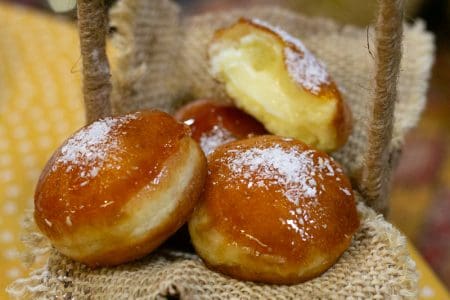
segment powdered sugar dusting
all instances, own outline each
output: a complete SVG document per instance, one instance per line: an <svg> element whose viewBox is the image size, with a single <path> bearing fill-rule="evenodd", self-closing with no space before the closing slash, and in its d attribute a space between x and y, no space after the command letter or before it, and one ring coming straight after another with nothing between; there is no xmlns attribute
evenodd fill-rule
<svg viewBox="0 0 450 300"><path fill-rule="evenodd" d="M272 186L277 193L281 193L286 200L294 204L295 208L289 211L290 216L284 219L280 217L280 222L289 230L293 231L300 236L303 241L307 241L313 237L314 230L328 226L323 227L323 222L311 217L310 211L321 211L319 196L327 191L322 183L328 177L342 176L342 170L334 164L333 159L319 155L316 150L304 150L295 146L283 147L278 144L268 147L255 147L248 149L231 149L221 158L221 162L225 164L230 171L226 176L227 184L225 188L236 189L236 183L240 183L249 189L268 189ZM340 189L346 196L352 195L348 189Z"/></svg>
<svg viewBox="0 0 450 300"><path fill-rule="evenodd" d="M348 189L344 188L339 188L345 195L350 196L352 195L350 191Z"/></svg>
<svg viewBox="0 0 450 300"><path fill-rule="evenodd" d="M321 85L328 83L328 75L323 65L319 62L311 55L304 53L303 57L296 51L286 47L284 51L285 55L287 68L289 73L293 80L302 85L306 89L315 95L319 94Z"/></svg>
<svg viewBox="0 0 450 300"><path fill-rule="evenodd" d="M281 186L283 195L291 202L298 205L300 199L304 197L313 198L317 196L318 191L316 181L310 174L315 168L312 155L314 150L305 151L301 152L294 148L288 150L284 149L277 145L272 147L260 149L258 148L253 148L244 151L232 150L228 151L236 154L227 162L230 171L248 181L248 186L265 187L275 185Z"/></svg>
<svg viewBox="0 0 450 300"><path fill-rule="evenodd" d="M72 223L70 215L66 216L66 221L65 219L66 225L71 226L72 226Z"/></svg>
<svg viewBox="0 0 450 300"><path fill-rule="evenodd" d="M235 182L236 178L241 178L249 189L253 187L265 188L276 185L281 187L283 195L291 202L298 205L300 200L304 198L316 199L319 194L326 191L322 183L316 181L315 176L322 180L326 177L334 177L342 173L341 169L333 165L332 160L334 159L316 155L317 151L312 149L304 151L296 147L291 147L287 149L283 148L279 145L274 145L273 147L261 148L256 147L244 150L238 149L232 149L228 150L228 155L221 158L231 172L230 180ZM347 189L343 193L348 194Z"/></svg>
<svg viewBox="0 0 450 300"><path fill-rule="evenodd" d="M48 219L45 218L44 220L47 225L47 226L52 227L53 223L52 225L52 221L51 223Z"/></svg>
<svg viewBox="0 0 450 300"><path fill-rule="evenodd" d="M130 114L122 117L106 118L97 121L84 128L71 137L61 149L60 154L55 163L53 171L60 165L67 165L66 172L72 171L74 164L79 170L79 177L88 179L96 177L102 167L110 151L119 148L118 141L111 134L112 130L122 126L131 120L137 118L137 114ZM83 186L89 182L84 180L81 184Z"/></svg>
<svg viewBox="0 0 450 300"><path fill-rule="evenodd" d="M279 218L280 223L288 230L296 233L304 241L311 240L317 230L322 230L328 228L327 213L320 204L322 194L327 192L323 183L326 180L338 178L343 175L342 169L334 162L333 158L321 155L314 149L305 150L291 143L288 147L275 143L268 147L255 146L251 148L237 148L227 150L227 155L221 156L220 161L231 171L224 173L226 182L225 189L238 189L243 187L250 189L270 189L276 193L280 193L285 199L295 205L289 212L289 217ZM341 192L347 196L352 196L351 191L346 188L340 188ZM294 248L297 241L292 241L291 244Z"/></svg>
<svg viewBox="0 0 450 300"><path fill-rule="evenodd" d="M284 51L285 63L288 69L288 72L292 79L304 88L314 94L319 94L321 87L321 85L329 83L329 77L326 69L322 62L319 61L306 47L300 40L293 37L281 29L259 19L251 19L252 23L266 28L278 34L284 41L286 43L290 44L296 48L295 50L290 47L285 47Z"/></svg>
<svg viewBox="0 0 450 300"><path fill-rule="evenodd" d="M205 154L208 155L214 151L218 147L229 142L236 140L236 138L229 131L222 127L215 125L211 131L202 134L200 138L200 145Z"/></svg>

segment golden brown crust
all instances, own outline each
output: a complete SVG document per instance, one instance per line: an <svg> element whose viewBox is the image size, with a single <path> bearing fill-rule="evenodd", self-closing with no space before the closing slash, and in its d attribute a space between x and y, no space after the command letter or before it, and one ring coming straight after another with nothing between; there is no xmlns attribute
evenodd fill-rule
<svg viewBox="0 0 450 300"><path fill-rule="evenodd" d="M103 224L102 217L106 220L116 218L130 197L159 175L168 157L178 151L180 140L190 134L187 126L180 124L167 114L156 111L145 111L120 117L106 118L95 122L79 130L58 149L47 164L42 173L35 191L35 201L36 213L40 227L49 235L56 237L62 232L71 231L76 227L78 222L85 224L98 221ZM53 225L49 227L45 220L49 220Z"/></svg>
<svg viewBox="0 0 450 300"><path fill-rule="evenodd" d="M189 129L165 113L154 111L145 111L121 117L107 118L93 123L77 132L58 149L48 163L41 176L35 194L35 220L42 232L47 235L57 249L68 256L92 266L113 265L140 257L148 253L158 246L181 226L187 219L192 211L202 187L206 169L206 160L198 145L190 137Z"/></svg>
<svg viewBox="0 0 450 300"><path fill-rule="evenodd" d="M331 259L314 270L313 271L309 271L307 275L298 276L298 265L291 266L281 265L280 268L284 268L283 273L281 274L273 272L255 272L254 270L244 266L232 265L211 265L206 262L205 263L209 268L214 269L221 273L226 274L236 279L248 281L254 281L272 284L288 285L297 284L310 280L322 274L335 264L339 257L334 258L336 259ZM342 252L350 246L350 242L342 248L345 248Z"/></svg>
<svg viewBox="0 0 450 300"><path fill-rule="evenodd" d="M252 117L241 110L229 104L220 104L215 101L207 99L202 99L191 102L182 107L176 112L175 117L178 120L184 122L189 125L194 139L199 143L207 155L216 147L224 143L257 135L267 134L267 132L262 124Z"/></svg>
<svg viewBox="0 0 450 300"><path fill-rule="evenodd" d="M161 222L154 228L146 233L139 242L132 244L124 237L124 243L122 247L103 253L95 254L88 257L82 257L81 261L92 267L101 266L111 266L141 258L154 250L162 244L169 237L173 235L186 221L192 213L201 193L206 173L206 160L202 154L200 154L201 150L196 143L195 145L198 157L202 157L201 161L194 170L191 183L179 194L179 199L173 199L178 203L175 210L168 213ZM160 189L163 191L169 188L168 185L178 184L175 178L161 183ZM178 158L173 159L171 164L168 168L177 168L177 165L181 163L180 160L185 159L182 154Z"/></svg>
<svg viewBox="0 0 450 300"><path fill-rule="evenodd" d="M333 124L336 129L337 137L337 141L336 148L339 148L345 145L352 131L353 123L352 117L352 113L348 104L342 100L341 96L339 94L339 100L337 104L337 110L335 116L333 120Z"/></svg>
<svg viewBox="0 0 450 300"><path fill-rule="evenodd" d="M332 265L350 244L352 235L359 226L359 222L350 183L337 163L322 152L313 150L300 142L273 136L261 136L228 144L218 148L208 159L208 174L202 198L189 223L189 228L194 246L199 254L210 267L240 279L272 283L281 283L288 284L301 282L322 273Z"/></svg>

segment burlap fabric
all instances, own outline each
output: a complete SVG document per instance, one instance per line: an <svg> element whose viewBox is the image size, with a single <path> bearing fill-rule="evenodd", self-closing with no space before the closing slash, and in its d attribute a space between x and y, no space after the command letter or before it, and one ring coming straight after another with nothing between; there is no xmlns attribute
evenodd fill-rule
<svg viewBox="0 0 450 300"><path fill-rule="evenodd" d="M61 255L55 249L50 249L50 258L46 267L33 273L29 278L19 280L9 287L9 292L12 297L31 299L154 299L178 296L183 299L340 299L347 298L360 299L415 298L416 294L417 277L414 262L409 258L405 245L405 239L400 232L364 204L359 203L358 208L362 224L349 248L332 268L319 277L301 284L289 286L266 285L239 281L209 270L195 254L165 249L138 261L113 268L91 269L82 264L73 261ZM41 252L48 246L42 236L35 232L32 241L36 250Z"/></svg>
<svg viewBox="0 0 450 300"><path fill-rule="evenodd" d="M392 136L385 147L388 156L382 167L389 171L395 163L407 130L415 125L423 108L433 51L432 36L425 32L421 22L404 26L403 59L397 88L395 64L391 65L387 58L390 87L380 89L374 79L379 63L377 52L384 49L375 47L373 28L368 30L338 25L328 20L308 18L276 7L258 7L197 16L181 19L179 7L169 1L123 0L111 12L110 24L117 30L114 39L119 49L116 68L113 74L112 109L117 114L144 108L155 107L171 112L183 103L197 98L213 97L219 101L229 101L221 85L214 81L208 73L206 46L216 28L229 24L241 16L260 18L280 27L303 41L327 66L353 112L353 132L347 145L332 155L339 160L353 179L357 191L362 185L362 174L365 167L369 129L373 115L375 91L394 96L398 92ZM363 198L356 191L362 224L350 247L333 267L320 277L298 285L288 286L262 285L249 282L241 282L211 271L193 254L164 248L142 260L117 267L92 270L81 264L71 261L50 248L50 257L47 266L27 278L16 281L9 289L10 294L20 298L142 299L174 296L210 299L242 298L285 299L371 298L375 299L416 297L417 281L414 264L407 253L404 236L363 203L367 202L379 210L382 206ZM47 241L38 233L34 231L28 238L37 253L42 254ZM402 34L400 30L391 32Z"/></svg>

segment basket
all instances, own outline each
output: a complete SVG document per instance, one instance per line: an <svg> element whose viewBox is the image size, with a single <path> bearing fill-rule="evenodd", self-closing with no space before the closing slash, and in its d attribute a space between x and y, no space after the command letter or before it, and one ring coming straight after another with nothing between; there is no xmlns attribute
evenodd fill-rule
<svg viewBox="0 0 450 300"><path fill-rule="evenodd" d="M208 269L194 253L164 247L143 259L113 268L90 269L59 254L36 229L32 229L27 238L35 253L42 254L46 248L50 253L47 265L26 278L19 279L8 288L10 295L23 298L149 299L175 297L190 299L262 298L297 299L359 298L363 299L412 298L417 296L417 276L414 263L409 257L404 236L382 217L387 209L391 173L398 159L406 132L417 123L425 102L425 94L433 57L433 39L420 22L411 25L403 24L403 0L379 0L379 9L375 28L368 30L338 25L329 20L306 17L278 7L266 6L180 18L180 8L172 1L122 0L110 11L110 23L115 32L113 39L118 49L112 79L105 49L108 20L104 3L100 0L78 0L78 7L81 49L83 61L84 93L87 121L91 122L101 117L152 107L172 112L183 103L199 98L211 97L229 102L223 87L212 79L208 72L206 46L216 28L228 25L241 16L261 19L281 27L294 36L299 37L327 66L353 113L354 130L347 144L333 155L343 166L351 178L357 199L361 225L350 247L333 267L319 277L298 285L280 286L238 281Z"/></svg>

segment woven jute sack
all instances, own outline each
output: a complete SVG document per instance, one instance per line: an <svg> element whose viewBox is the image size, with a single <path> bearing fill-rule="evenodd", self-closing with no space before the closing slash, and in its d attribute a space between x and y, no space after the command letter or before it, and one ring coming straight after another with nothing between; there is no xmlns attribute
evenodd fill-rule
<svg viewBox="0 0 450 300"><path fill-rule="evenodd" d="M287 286L270 285L239 281L209 270L195 254L166 248L135 262L112 268L91 269L80 263L75 262L50 248L45 238L37 232L33 233L31 242L39 253L50 251L49 261L44 268L33 273L27 278L17 280L8 290L11 296L21 299L155 299L179 296L182 299L327 299L359 298L366 299L415 298L417 288L417 276L414 263L410 258L405 245L406 241L399 231L372 210L360 202L358 208L362 224L349 248L332 268L317 278L297 285Z"/></svg>
<svg viewBox="0 0 450 300"><path fill-rule="evenodd" d="M333 155L344 167L352 180L357 198L361 224L349 248L332 268L317 278L297 285L285 286L261 284L239 281L209 270L195 254L184 249L171 249L167 246L141 260L112 268L91 269L65 257L49 246L48 241L32 225L26 237L34 253L42 254L49 251L49 260L45 267L32 273L28 278L19 279L8 288L10 295L20 298L85 299L146 299L175 297L199 299L256 298L269 299L412 298L417 296L417 276L414 263L409 257L404 236L383 218L382 214L386 209L391 171L395 165L406 132L416 124L425 103L425 95L433 54L432 36L425 32L422 22L408 25L402 23L402 1L380 1L380 9L375 28L365 29L338 25L329 20L306 17L277 7L256 7L183 18L177 5L170 1L122 0L110 11L109 22L115 32L113 39L117 48L112 80L105 51L106 17L102 1L78 0L81 49L83 61L84 92L88 122L112 114L118 114L145 108L156 108L171 112L182 104L195 99L209 97L226 102L230 101L221 85L209 75L206 51L208 42L216 29L230 24L240 17L259 18L278 26L303 41L310 50L325 63L353 112L353 132L347 144Z"/></svg>

